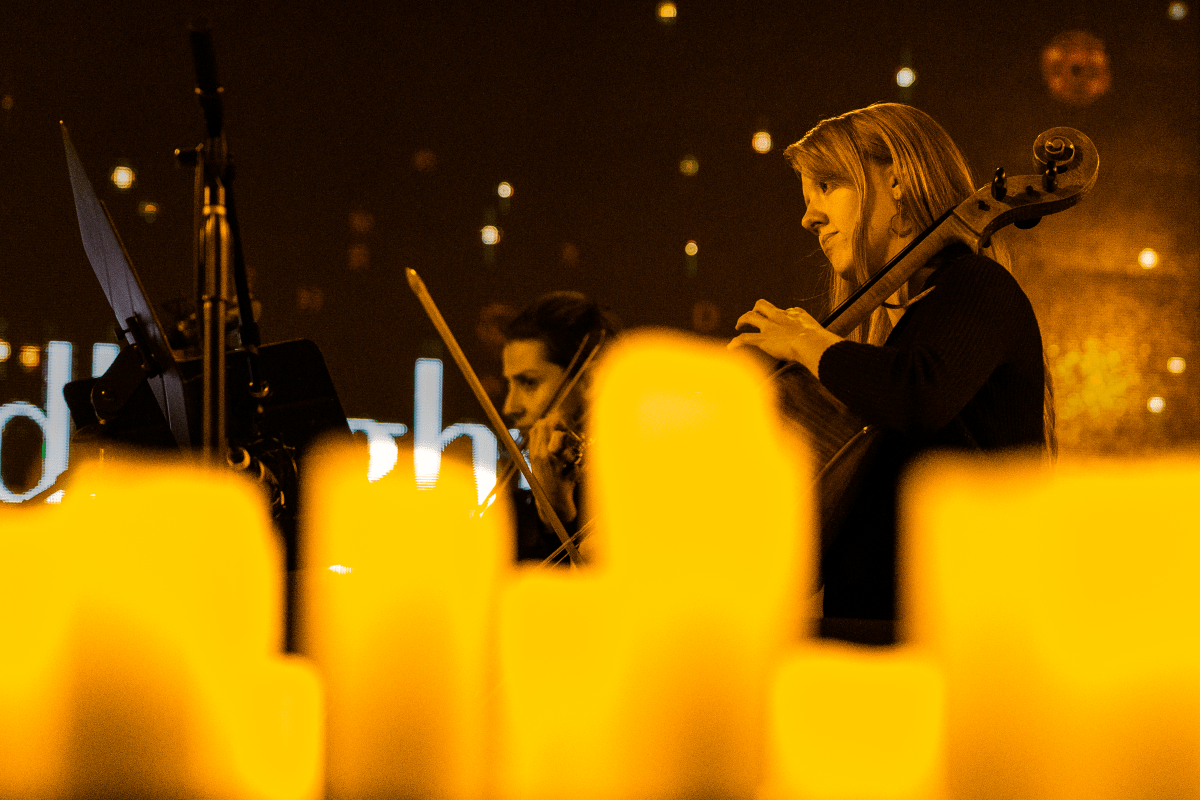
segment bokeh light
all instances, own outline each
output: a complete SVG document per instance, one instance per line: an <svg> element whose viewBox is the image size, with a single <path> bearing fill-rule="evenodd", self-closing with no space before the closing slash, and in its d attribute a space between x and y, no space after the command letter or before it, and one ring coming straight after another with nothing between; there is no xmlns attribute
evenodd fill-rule
<svg viewBox="0 0 1200 800"><path fill-rule="evenodd" d="M1161 413L1165 408L1165 400L1160 396L1153 396L1148 400L1147 405L1148 410L1153 413Z"/></svg>
<svg viewBox="0 0 1200 800"><path fill-rule="evenodd" d="M325 298L324 290L318 287L297 287L297 309L303 311L318 312L322 310Z"/></svg>
<svg viewBox="0 0 1200 800"><path fill-rule="evenodd" d="M110 174L110 180L117 189L123 191L127 190L133 186L136 180L136 173L130 166L122 164L115 167Z"/></svg>
<svg viewBox="0 0 1200 800"><path fill-rule="evenodd" d="M693 176L698 173L699 165L698 159L689 153L688 155L683 156L679 164L679 169L680 173L686 176Z"/></svg>
<svg viewBox="0 0 1200 800"><path fill-rule="evenodd" d="M437 161L436 155L432 150L426 149L422 149L415 152L412 159L412 164L414 169L419 172L430 173L436 169Z"/></svg>
<svg viewBox="0 0 1200 800"><path fill-rule="evenodd" d="M689 240L685 246L685 253L689 256L695 256L698 252L698 247L697 243L693 240Z"/></svg>
<svg viewBox="0 0 1200 800"><path fill-rule="evenodd" d="M363 210L355 210L350 212L348 218L351 229L357 234L364 235L369 233L373 230L374 222L374 216L370 212Z"/></svg>
<svg viewBox="0 0 1200 800"><path fill-rule="evenodd" d="M0 109L7 111L11 111L14 105L14 97L10 94L6 94L0 100Z"/></svg>
<svg viewBox="0 0 1200 800"><path fill-rule="evenodd" d="M19 356L20 363L27 369L33 369L40 365L41 350L39 346L33 345L26 345L21 348Z"/></svg>
<svg viewBox="0 0 1200 800"><path fill-rule="evenodd" d="M768 153L772 148L772 139L770 133L764 130L760 130L754 133L752 140L752 145L755 151L762 154Z"/></svg>
<svg viewBox="0 0 1200 800"><path fill-rule="evenodd" d="M11 357L12 349L10 343L4 340L0 339L0 363L7 361Z"/></svg>
<svg viewBox="0 0 1200 800"><path fill-rule="evenodd" d="M1174 374L1179 374L1183 373L1186 367L1186 361L1181 357L1176 356L1168 359L1167 364L1168 371Z"/></svg>
<svg viewBox="0 0 1200 800"><path fill-rule="evenodd" d="M1188 7L1186 3L1182 2L1173 2L1169 4L1168 11L1168 17L1175 21L1179 21L1185 18L1188 12Z"/></svg>
<svg viewBox="0 0 1200 800"><path fill-rule="evenodd" d="M916 82L916 74L914 70L909 67L903 67L896 71L895 78L897 85L903 88L911 87Z"/></svg>
<svg viewBox="0 0 1200 800"><path fill-rule="evenodd" d="M677 16L677 8L674 2L665 1L658 4L656 13L659 20L665 24L672 24L675 20Z"/></svg>
<svg viewBox="0 0 1200 800"><path fill-rule="evenodd" d="M153 223L156 219L160 209L157 203L149 201L144 201L139 204L139 213L146 223Z"/></svg>
<svg viewBox="0 0 1200 800"><path fill-rule="evenodd" d="M368 268L370 264L370 250L368 246L360 243L349 245L347 257L349 270L356 271L360 271Z"/></svg>
<svg viewBox="0 0 1200 800"><path fill-rule="evenodd" d="M1107 92L1111 84L1109 61L1103 40L1088 32L1081 30L1070 30L1057 35L1043 50L1041 60L1042 73L1052 96L1059 100L1075 106L1086 106Z"/></svg>
<svg viewBox="0 0 1200 800"><path fill-rule="evenodd" d="M1153 269L1158 263L1159 258L1156 251L1150 248L1145 248L1139 253L1138 262L1143 269Z"/></svg>
<svg viewBox="0 0 1200 800"><path fill-rule="evenodd" d="M562 263L569 266L575 266L579 263L580 253L579 247L572 242L563 243L560 254Z"/></svg>
<svg viewBox="0 0 1200 800"><path fill-rule="evenodd" d="M513 197L513 187L507 182L501 182L497 188L497 193L499 197L506 199Z"/></svg>
<svg viewBox="0 0 1200 800"><path fill-rule="evenodd" d="M495 225L486 225L481 230L481 239L484 244L489 246L497 244L500 239L500 231Z"/></svg>

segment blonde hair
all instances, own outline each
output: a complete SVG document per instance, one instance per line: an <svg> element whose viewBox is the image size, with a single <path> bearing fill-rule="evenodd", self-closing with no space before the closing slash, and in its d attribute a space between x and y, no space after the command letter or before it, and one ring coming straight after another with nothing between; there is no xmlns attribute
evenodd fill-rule
<svg viewBox="0 0 1200 800"><path fill-rule="evenodd" d="M866 219L873 199L865 168L868 162L892 168L902 193L898 202L902 224L921 232L947 211L974 193L973 175L959 148L936 121L915 107L894 103L879 103L821 121L800 140L783 152L794 169L814 181L836 179L851 182L859 196L859 220ZM852 244L853 266L847 275L830 280L831 309L841 303L881 265L866 263L867 225L859 224ZM881 307L848 337L857 341L882 345L891 331L891 321Z"/></svg>
<svg viewBox="0 0 1200 800"><path fill-rule="evenodd" d="M969 166L956 144L934 119L914 107L895 103L879 103L822 121L783 152L794 169L814 181L835 179L851 182L859 196L859 220L866 219L873 198L865 167L868 162L892 168L902 190L898 206L905 225L924 230L943 214L974 194L974 180ZM859 224L852 245L853 265L849 275L832 277L830 285L830 309L837 307L882 264L867 264L866 257L867 226ZM884 344L893 327L886 311L880 307L847 338L862 342ZM1044 357L1044 436L1051 459L1057 454L1053 386L1048 362ZM1004 244L995 241L987 254L1007 268L1011 266Z"/></svg>

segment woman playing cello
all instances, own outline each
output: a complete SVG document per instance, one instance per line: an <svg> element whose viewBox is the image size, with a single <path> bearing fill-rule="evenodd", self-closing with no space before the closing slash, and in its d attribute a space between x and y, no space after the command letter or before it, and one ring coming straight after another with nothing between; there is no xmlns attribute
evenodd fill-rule
<svg viewBox="0 0 1200 800"><path fill-rule="evenodd" d="M774 358L801 363L846 407L884 432L881 453L861 477L862 490L835 534L824 543L821 555L824 617L885 620L895 618L896 570L896 489L901 470L915 455L938 447L988 451L1052 446L1053 422L1039 326L1027 296L1003 266L963 245L950 245L933 258L846 339L833 334L800 308L781 309L762 299L737 322L741 333L730 346L755 346ZM956 145L932 118L911 106L880 103L821 122L784 153L801 178L806 210L801 224L817 238L834 271L831 294L835 306L944 213L974 193L970 170Z"/></svg>

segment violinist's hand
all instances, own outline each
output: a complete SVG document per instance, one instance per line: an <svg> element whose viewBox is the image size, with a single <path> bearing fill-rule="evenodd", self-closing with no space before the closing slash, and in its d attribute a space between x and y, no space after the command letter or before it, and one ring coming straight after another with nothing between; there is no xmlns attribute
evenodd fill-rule
<svg viewBox="0 0 1200 800"><path fill-rule="evenodd" d="M530 428L528 445L529 461L532 472L545 491L556 514L564 524L574 521L578 513L575 501L575 493L578 477L575 461L578 451L575 438L568 432L560 414L556 412L538 421ZM539 514L545 524L550 524L543 510L539 507Z"/></svg>
<svg viewBox="0 0 1200 800"><path fill-rule="evenodd" d="M799 308L779 309L766 300L759 300L752 310L738 318L737 329L743 332L729 343L729 349L746 346L756 347L777 359L800 362L816 376L821 356L828 347L843 339L822 327L811 315Z"/></svg>

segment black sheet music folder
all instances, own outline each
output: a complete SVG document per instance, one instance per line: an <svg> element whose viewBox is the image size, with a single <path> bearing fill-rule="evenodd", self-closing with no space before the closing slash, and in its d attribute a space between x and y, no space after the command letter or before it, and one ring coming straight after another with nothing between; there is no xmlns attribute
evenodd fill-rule
<svg viewBox="0 0 1200 800"><path fill-rule="evenodd" d="M91 392L98 378L69 382L63 392L77 430L86 429L97 437L149 448L192 449L200 445L202 386L200 359L184 359L182 352L171 349L165 332L106 210L95 193L63 125L62 133L84 248L126 338L125 348L139 344L155 362L160 373L141 381L125 403L119 415L100 427ZM321 353L312 341L298 340L259 347L259 368L271 391L262 401L248 395L249 375L246 352L233 351L226 355L227 431L231 444L247 446L251 439L272 439L302 451L316 436L329 431L349 434L349 426Z"/></svg>

